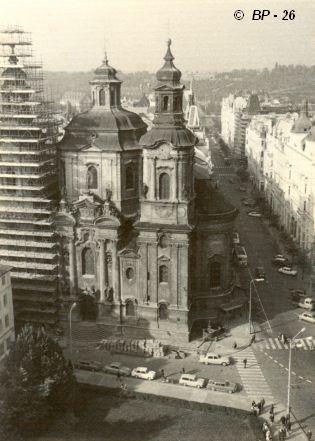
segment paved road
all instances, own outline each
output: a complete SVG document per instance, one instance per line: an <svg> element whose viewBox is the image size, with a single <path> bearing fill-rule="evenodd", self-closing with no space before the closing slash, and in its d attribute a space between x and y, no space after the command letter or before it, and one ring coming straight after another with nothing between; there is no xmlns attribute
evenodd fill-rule
<svg viewBox="0 0 315 441"><path fill-rule="evenodd" d="M259 311L256 318L261 322L263 331L261 341L253 346L255 354L261 366L262 373L267 380L273 395L286 404L287 392L287 382L288 350L286 346L279 343L276 337L281 332L292 338L302 327L306 327L300 349L293 350L292 365L292 377L291 400L292 408L300 419L315 432L315 350L311 350L308 337L315 337L315 325L300 322L297 315L303 311L290 303L289 296L289 288L300 288L307 287L308 283L307 279L302 280L299 275L296 279L279 274L271 263L272 257L280 251L275 238L271 235L267 220L249 217L247 213L248 209L242 205L241 199L244 195L250 197L250 189L248 184L248 193L241 192L237 183L233 184L228 181L234 176L233 167L226 167L218 146L213 146L212 153L212 158L215 165L214 172L214 179L218 178L220 189L227 199L239 209L240 213L236 223L236 228L239 233L242 245L244 245L247 252L249 263L249 270L253 273L256 266L264 266L267 276L267 282L256 284L257 295L253 289L253 299ZM242 282L249 286L250 277L246 269L241 275ZM259 294L263 308L261 308L257 298Z"/></svg>

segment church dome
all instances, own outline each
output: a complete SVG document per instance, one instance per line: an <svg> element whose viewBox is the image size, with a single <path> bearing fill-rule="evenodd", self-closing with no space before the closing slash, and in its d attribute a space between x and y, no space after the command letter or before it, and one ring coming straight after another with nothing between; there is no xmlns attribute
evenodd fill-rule
<svg viewBox="0 0 315 441"><path fill-rule="evenodd" d="M111 66L110 67L108 59L106 53L103 61L101 65L96 69L94 73L95 73L94 82L95 80L102 81L120 81L116 76L117 70Z"/></svg>
<svg viewBox="0 0 315 441"><path fill-rule="evenodd" d="M300 115L293 125L292 130L293 133L306 133L310 130L312 126L312 122L308 116L308 104L307 100L306 100L302 109Z"/></svg>
<svg viewBox="0 0 315 441"><path fill-rule="evenodd" d="M167 51L164 57L165 62L162 68L158 70L156 76L158 81L160 82L167 83L172 83L170 84L176 85L180 82L181 76L181 71L175 67L174 62L173 64L174 57L170 49L171 44L171 40L170 38L167 42Z"/></svg>

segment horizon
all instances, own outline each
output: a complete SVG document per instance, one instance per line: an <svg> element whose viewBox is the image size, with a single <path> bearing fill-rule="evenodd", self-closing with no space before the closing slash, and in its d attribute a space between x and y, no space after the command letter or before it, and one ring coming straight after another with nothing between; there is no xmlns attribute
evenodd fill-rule
<svg viewBox="0 0 315 441"><path fill-rule="evenodd" d="M106 48L110 64L121 71L130 73L143 71L154 72L161 67L166 49L166 41L169 36L172 40L172 51L175 58L174 64L183 72L222 72L237 69L255 69L272 68L277 61L280 65L302 65L311 66L315 64L315 55L311 49L311 43L314 39L315 5L311 0L305 0L298 4L293 0L276 0L271 3L267 0L261 0L256 6L249 0L243 0L241 6L230 0L174 0L169 4L164 0L89 0L57 0L53 3L48 0L11 0L10 4L2 5L1 26L16 25L31 33L35 56L41 57L46 71L87 72L100 65ZM251 12L255 8L271 8L278 12L294 9L296 16L292 21L282 21L271 18L264 21L254 22L250 20ZM233 14L238 5L245 11L245 18L241 21L235 20Z"/></svg>

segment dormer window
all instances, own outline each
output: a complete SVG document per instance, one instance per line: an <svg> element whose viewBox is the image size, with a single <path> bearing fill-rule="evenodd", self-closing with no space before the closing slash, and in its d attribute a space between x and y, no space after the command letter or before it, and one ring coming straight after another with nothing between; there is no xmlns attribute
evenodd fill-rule
<svg viewBox="0 0 315 441"><path fill-rule="evenodd" d="M116 91L112 90L110 92L110 104L111 106L115 106L116 105L115 98L115 92Z"/></svg>
<svg viewBox="0 0 315 441"><path fill-rule="evenodd" d="M97 171L95 167L94 166L90 166L87 171L87 188L92 190L92 189L96 190L98 187L98 180Z"/></svg>
<svg viewBox="0 0 315 441"><path fill-rule="evenodd" d="M181 98L179 97L175 97L174 100L174 112L180 112L181 110Z"/></svg>

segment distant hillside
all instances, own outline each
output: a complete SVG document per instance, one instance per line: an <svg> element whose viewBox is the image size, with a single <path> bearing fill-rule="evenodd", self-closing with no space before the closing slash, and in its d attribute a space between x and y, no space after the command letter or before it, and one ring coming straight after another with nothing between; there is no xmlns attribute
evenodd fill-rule
<svg viewBox="0 0 315 441"><path fill-rule="evenodd" d="M207 112L219 112L222 98L230 93L252 91L269 94L272 98L276 98L297 104L301 103L304 98L308 97L311 103L315 103L315 66L292 65L284 66L276 64L273 69L251 70L235 70L228 72L220 72L214 77L209 75L209 79L195 79L194 84L195 94L199 102L206 105ZM53 100L58 103L65 91L78 90L89 93L89 81L94 75L93 71L87 72L46 72L46 89ZM155 74L144 71L126 74L118 71L118 77L123 80L122 95L133 99L139 98L143 92L150 93L156 84ZM189 86L190 77L183 81Z"/></svg>

